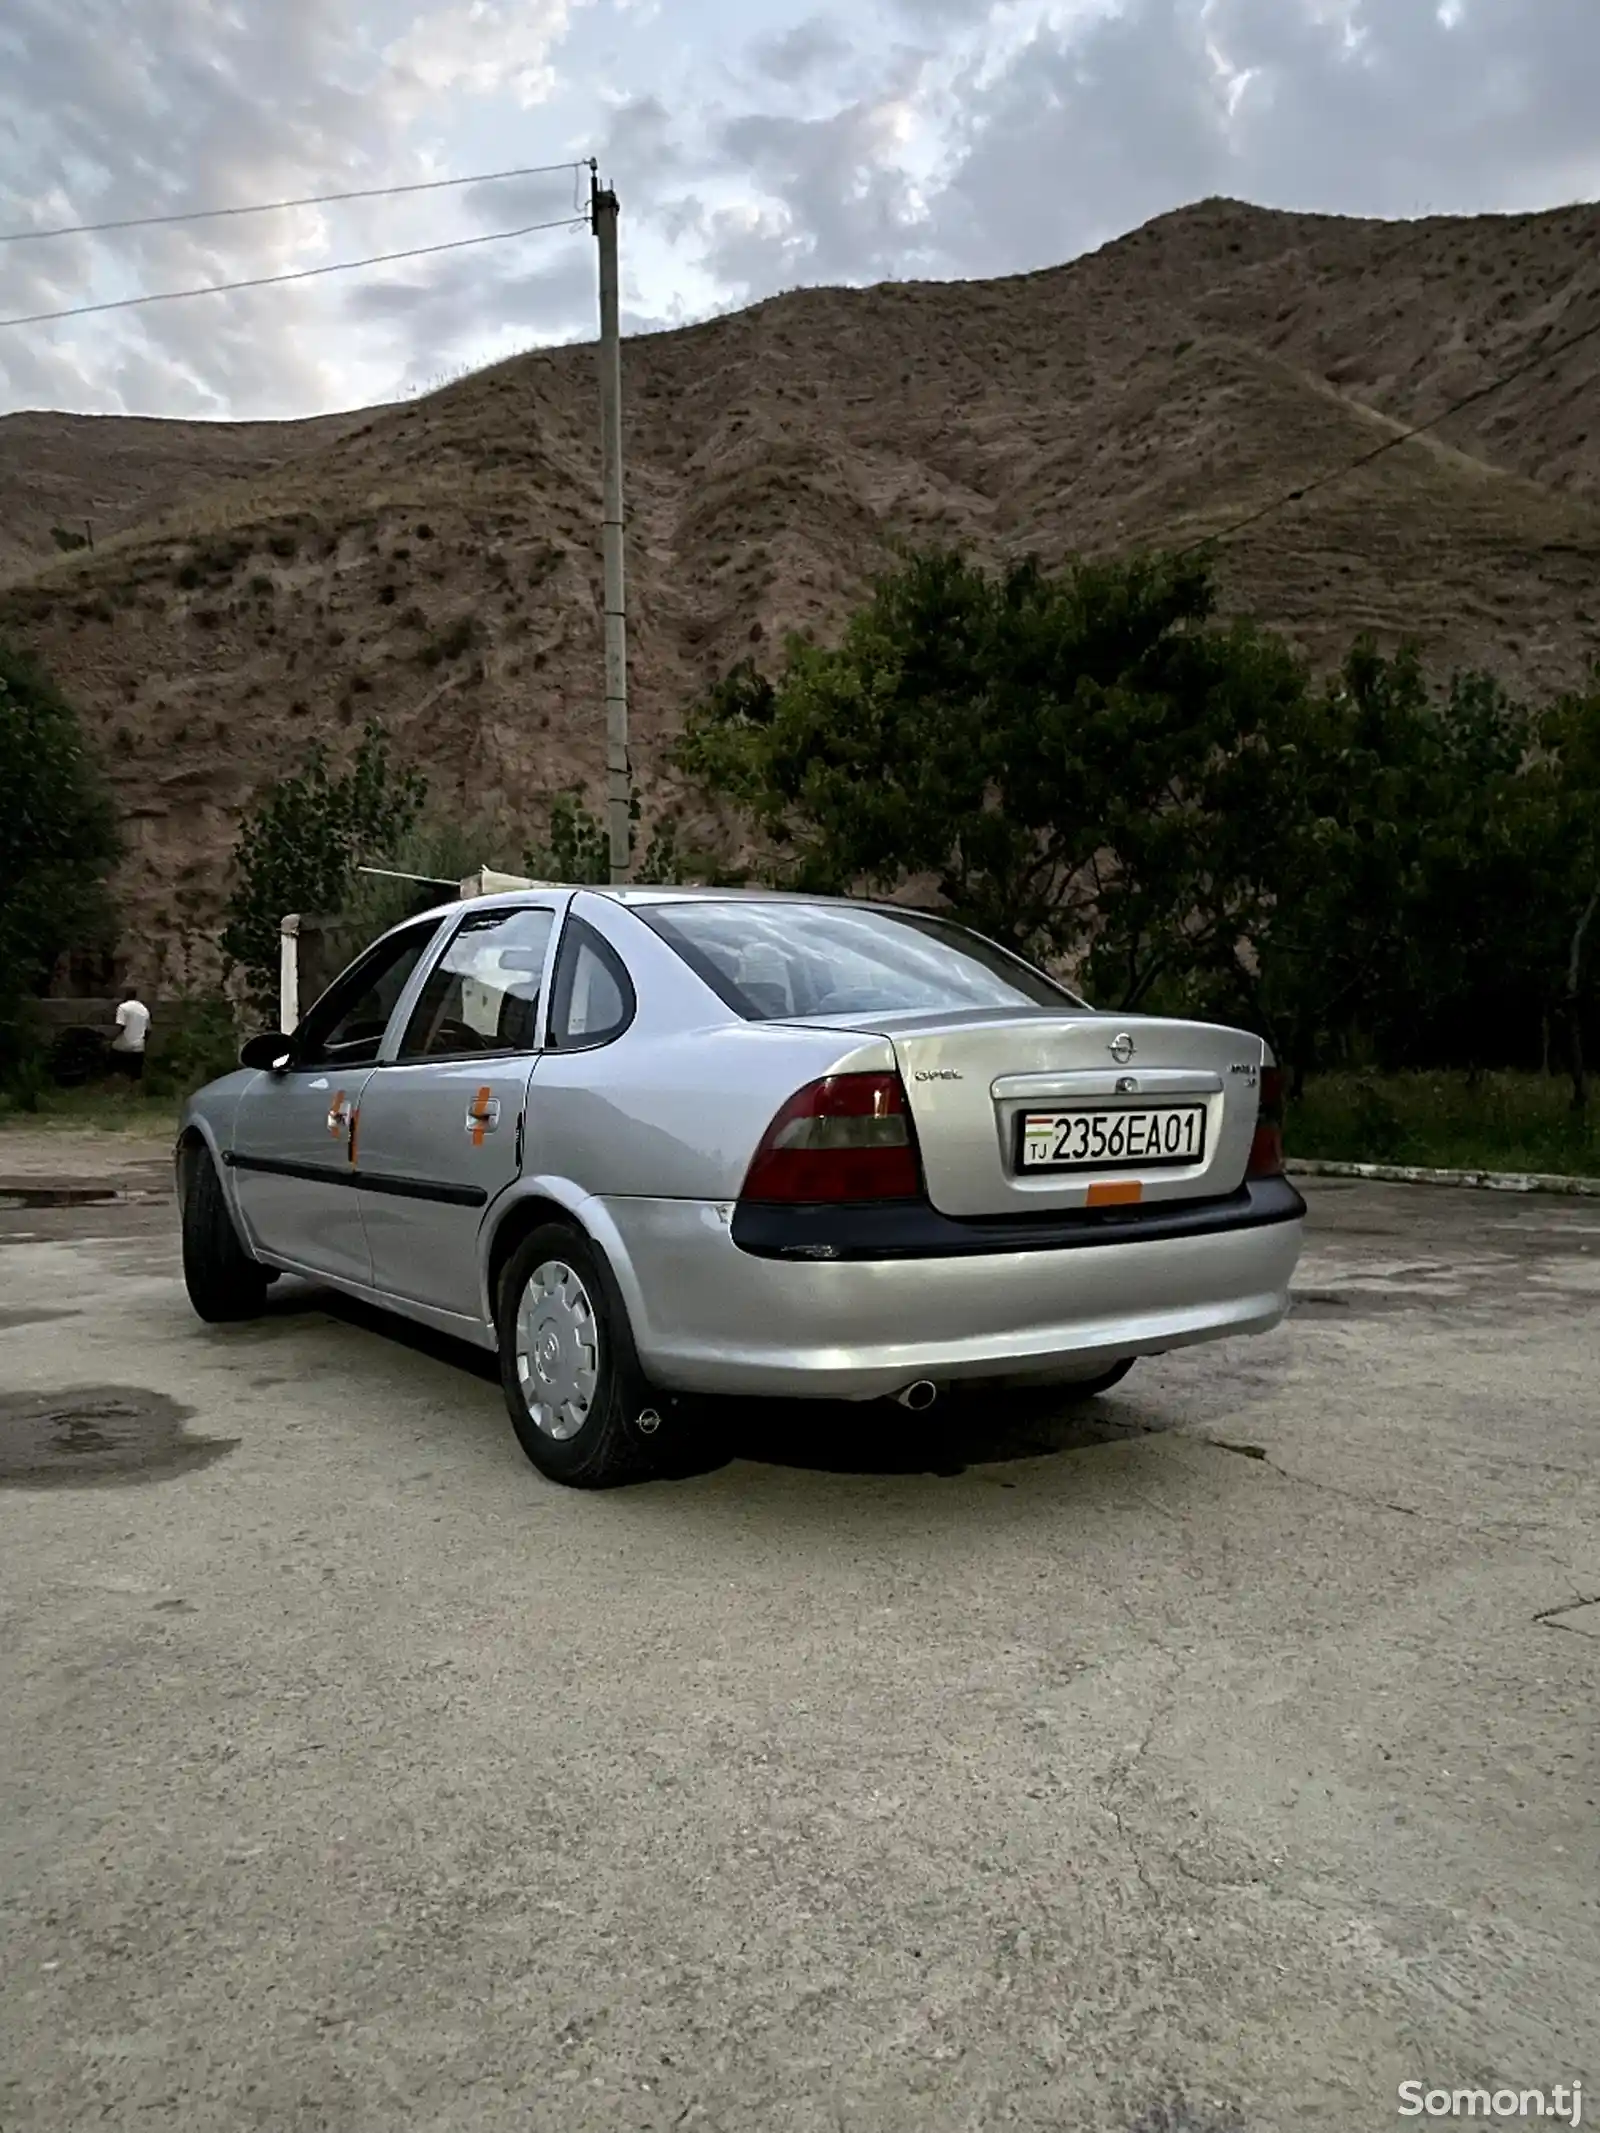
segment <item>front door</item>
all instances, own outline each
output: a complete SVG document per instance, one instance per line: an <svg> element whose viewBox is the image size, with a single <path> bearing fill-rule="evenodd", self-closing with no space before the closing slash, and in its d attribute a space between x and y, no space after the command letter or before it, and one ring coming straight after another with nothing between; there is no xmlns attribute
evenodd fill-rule
<svg viewBox="0 0 1600 2133"><path fill-rule="evenodd" d="M240 1100L225 1161L233 1171L239 1207L253 1244L270 1257L307 1271L370 1285L371 1265L353 1169L352 1128L394 1011L438 931L438 920L425 920L383 938L332 984L288 1041L290 1063L286 1071L257 1073Z"/></svg>
<svg viewBox="0 0 1600 2133"><path fill-rule="evenodd" d="M560 903L469 910L461 920L420 992L397 1046L389 1047L362 1094L358 1130L359 1197L378 1290L464 1319L481 1320L479 1240L487 1208L519 1176L526 1092L541 1040L542 999Z"/></svg>

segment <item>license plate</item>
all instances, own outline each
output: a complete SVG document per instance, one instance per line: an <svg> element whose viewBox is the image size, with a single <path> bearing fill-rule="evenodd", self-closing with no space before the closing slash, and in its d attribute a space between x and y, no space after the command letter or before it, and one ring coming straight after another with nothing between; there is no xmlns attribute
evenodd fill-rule
<svg viewBox="0 0 1600 2133"><path fill-rule="evenodd" d="M1026 1172L1153 1164L1178 1165L1196 1163L1204 1158L1206 1106L1197 1103L1146 1108L1127 1108L1024 1113L1021 1125L1021 1164Z"/></svg>

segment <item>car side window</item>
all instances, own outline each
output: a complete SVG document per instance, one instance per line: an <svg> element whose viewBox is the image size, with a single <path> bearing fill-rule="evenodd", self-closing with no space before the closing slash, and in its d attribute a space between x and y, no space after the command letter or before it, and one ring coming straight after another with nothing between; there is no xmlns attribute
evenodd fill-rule
<svg viewBox="0 0 1600 2133"><path fill-rule="evenodd" d="M462 921L424 985L401 1042L398 1057L401 1062L469 1057L479 1054L531 1051L536 1048L543 974L554 921L554 911L542 906L470 912Z"/></svg>
<svg viewBox="0 0 1600 2133"><path fill-rule="evenodd" d="M299 1068L374 1064L394 1009L438 931L437 920L428 920L380 941L345 972L310 1010L294 1034L293 1063Z"/></svg>
<svg viewBox="0 0 1600 2133"><path fill-rule="evenodd" d="M549 1042L551 1049L571 1050L595 1048L615 1040L631 1023L636 1011L636 997L626 969L612 947L582 919L569 919L563 934L553 981Z"/></svg>

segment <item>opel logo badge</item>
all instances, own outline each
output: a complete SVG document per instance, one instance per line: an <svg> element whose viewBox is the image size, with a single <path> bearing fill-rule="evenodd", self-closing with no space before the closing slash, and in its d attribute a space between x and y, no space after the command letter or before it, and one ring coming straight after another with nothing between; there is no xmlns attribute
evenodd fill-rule
<svg viewBox="0 0 1600 2133"><path fill-rule="evenodd" d="M1110 1043L1108 1048L1118 1065L1125 1065L1133 1058L1136 1049L1133 1039L1127 1032L1120 1032Z"/></svg>

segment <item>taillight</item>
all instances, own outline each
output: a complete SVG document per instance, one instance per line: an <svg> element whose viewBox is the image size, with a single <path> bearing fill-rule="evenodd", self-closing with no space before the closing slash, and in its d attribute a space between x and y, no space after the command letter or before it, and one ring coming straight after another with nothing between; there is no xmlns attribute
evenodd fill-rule
<svg viewBox="0 0 1600 2133"><path fill-rule="evenodd" d="M1274 1177L1282 1174L1284 1162L1283 1137L1283 1087L1281 1071L1276 1067L1265 1067L1260 1076L1258 1115L1246 1175L1253 1178Z"/></svg>
<svg viewBox="0 0 1600 2133"><path fill-rule="evenodd" d="M826 1077L803 1088L782 1107L763 1136L743 1185L743 1200L810 1204L916 1198L921 1192L920 1169L903 1085L898 1074L852 1073Z"/></svg>

